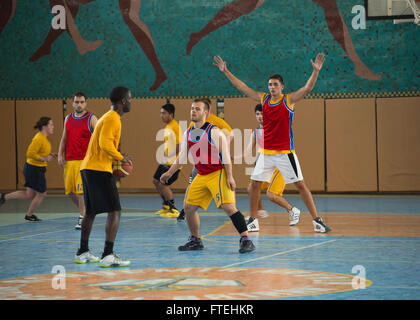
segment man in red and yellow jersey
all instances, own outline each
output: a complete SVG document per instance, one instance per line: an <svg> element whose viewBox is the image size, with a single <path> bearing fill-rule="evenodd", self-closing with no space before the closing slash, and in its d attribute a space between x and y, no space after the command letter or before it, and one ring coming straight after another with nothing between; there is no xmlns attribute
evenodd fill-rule
<svg viewBox="0 0 420 320"><path fill-rule="evenodd" d="M111 91L110 98L112 105L111 110L104 114L98 121L88 146L85 157L80 166L83 185L86 214L82 223L80 247L75 257L75 263L99 262L100 267L123 266L129 266L131 261L122 259L113 252L114 243L119 226L121 211L120 201L118 191L112 169L112 165L113 161L131 162L129 155L122 155L117 149L120 141L121 131L121 116L125 113L129 112L131 107L131 93L126 87L116 87ZM108 212L106 225L105 229L106 233L105 245L101 260L89 252L89 237L96 214Z"/></svg>
<svg viewBox="0 0 420 320"><path fill-rule="evenodd" d="M211 100L207 98L202 98L202 100L206 102L209 106L209 113L207 117L206 121L216 126L225 134L229 141L230 144L233 139L232 129L230 126L225 120L219 117L212 113L211 112ZM194 166L193 169L190 175L189 180L189 185L190 185L197 174L197 170ZM184 209L182 209L177 219L179 221L184 220L185 218L185 214ZM195 122L191 121L188 127L189 130L192 126L193 128L194 123ZM188 188L190 186L188 186L185 194L187 194ZM185 198L184 200L184 206L185 204Z"/></svg>
<svg viewBox="0 0 420 320"><path fill-rule="evenodd" d="M316 57L315 62L311 60L313 71L305 86L294 92L287 94L283 94L284 84L283 78L279 74L275 74L269 77L268 82L269 93L258 92L252 89L232 74L226 66L226 62L220 57L214 57L215 64L236 88L252 99L262 104L263 110L264 146L260 151L261 155L259 156L251 177L252 181L250 191L250 206L251 216L256 216L260 195L261 183L264 181L269 182L276 167L283 176L285 183L294 183L311 215L313 219L314 231L324 233L331 230L322 220L318 215L316 207L311 192L304 182L298 159L295 150L292 128L295 104L300 100L308 93L313 90L320 71L325 60L324 54L320 53Z"/></svg>
<svg viewBox="0 0 420 320"><path fill-rule="evenodd" d="M73 99L73 104L74 112L68 115L65 120L63 132L59 147L58 158L59 165L64 168L65 194L70 196L71 200L78 206L80 214L75 228L80 230L82 221L85 214L85 208L83 196L83 186L80 171L80 165L84 157L92 134L97 122L97 118L93 113L86 111L87 105L85 93L79 92L75 92Z"/></svg>
<svg viewBox="0 0 420 320"><path fill-rule="evenodd" d="M299 221L300 214L300 210L289 203L283 196L283 192L286 184L282 175L276 167L269 183L265 181L261 183L261 190L267 189L267 198L271 201L287 210L289 217L289 225L292 226L296 225ZM254 131L249 145L247 146L246 154L251 154L253 148L257 148L257 160L260 155L260 151L264 148L263 112L261 103L255 106L255 111L256 119L259 125ZM248 222L248 231L253 232L259 232L259 226L258 217L266 217L268 214L263 208L261 197L258 203L258 210L257 215L254 216L250 215ZM252 179L248 189L248 193L251 194L252 186Z"/></svg>
<svg viewBox="0 0 420 320"><path fill-rule="evenodd" d="M206 210L213 198L216 203L217 207L222 208L230 218L233 224L240 236L240 246L239 253L252 252L255 248L252 242L249 238L246 223L243 215L236 207L235 190L236 184L232 174L232 167L230 153L226 137L220 129L206 121L209 113L210 106L204 99L197 99L192 103L191 112L191 119L195 124L185 132L180 149L180 153L174 163L168 171L161 176L160 180L163 184L172 176L181 165L186 163L189 154L192 156L194 164L198 172L188 189L186 196L186 201L184 209L188 226L190 233L190 237L188 242L177 249L181 251L202 250L204 247L200 238L200 219L197 211L199 207Z"/></svg>

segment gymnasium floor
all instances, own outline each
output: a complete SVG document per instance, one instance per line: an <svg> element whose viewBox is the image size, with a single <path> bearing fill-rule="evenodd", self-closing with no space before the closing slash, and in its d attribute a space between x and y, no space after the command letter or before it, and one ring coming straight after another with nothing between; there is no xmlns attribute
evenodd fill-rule
<svg viewBox="0 0 420 320"><path fill-rule="evenodd" d="M161 206L161 199L155 195L145 196L121 195L123 211L114 251L131 261L131 267L101 269L97 263L81 265L72 261L79 244L80 231L73 229L77 219L76 209L67 197L49 195L39 209L37 215L44 220L36 223L23 220L29 201L8 201L0 209L0 300L103 299L187 300L192 299L215 300L265 300L290 299L317 300L420 300L420 196L358 196L314 195L321 216L333 230L327 234L314 234L310 217L298 195L285 195L289 201L302 210L301 221L296 227L289 227L287 214L263 197L264 208L271 213L268 218L260 219L260 233L250 233L257 250L248 254L238 254L238 237L228 217L212 204L207 212L201 212L201 232L205 249L198 252L178 252L177 246L186 243L189 233L185 222L177 222L175 218L161 218L153 212ZM103 251L106 214L97 215L90 239L90 250L98 256ZM238 209L248 212L248 196L238 195ZM177 195L176 204L181 204L182 195Z"/></svg>

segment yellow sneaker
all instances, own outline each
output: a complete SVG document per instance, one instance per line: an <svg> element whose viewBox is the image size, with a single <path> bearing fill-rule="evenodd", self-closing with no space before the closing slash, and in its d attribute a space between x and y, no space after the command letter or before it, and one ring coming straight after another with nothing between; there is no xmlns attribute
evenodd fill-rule
<svg viewBox="0 0 420 320"><path fill-rule="evenodd" d="M166 214L170 211L170 207L167 205L163 205L163 207L159 210L154 213L156 214L160 214L158 215Z"/></svg>
<svg viewBox="0 0 420 320"><path fill-rule="evenodd" d="M172 208L166 215L168 217L176 218L178 217L180 213L176 208Z"/></svg>

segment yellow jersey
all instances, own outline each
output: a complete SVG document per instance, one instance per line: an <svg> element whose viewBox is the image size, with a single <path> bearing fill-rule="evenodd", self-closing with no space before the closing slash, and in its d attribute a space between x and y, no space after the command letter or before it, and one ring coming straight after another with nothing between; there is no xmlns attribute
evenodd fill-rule
<svg viewBox="0 0 420 320"><path fill-rule="evenodd" d="M121 131L121 118L119 114L113 110L110 110L101 117L98 121L89 143L85 157L81 163L80 170L87 169L112 173L112 165L113 161L117 160L121 161L123 159L123 155L118 150L118 146L120 141Z"/></svg>
<svg viewBox="0 0 420 320"><path fill-rule="evenodd" d="M172 121L165 126L164 131L164 146L165 144L164 154L167 158L169 154L172 154L181 141L180 132L180 127L178 123L174 118ZM168 166L172 165L176 158L177 158L178 154L174 155L168 159L167 164Z"/></svg>
<svg viewBox="0 0 420 320"><path fill-rule="evenodd" d="M38 132L33 138L27 150L26 156L27 158L26 162L29 164L40 167L47 167L47 162L38 160L40 157L44 157L48 156L51 152L51 145L49 141L45 135L40 132Z"/></svg>

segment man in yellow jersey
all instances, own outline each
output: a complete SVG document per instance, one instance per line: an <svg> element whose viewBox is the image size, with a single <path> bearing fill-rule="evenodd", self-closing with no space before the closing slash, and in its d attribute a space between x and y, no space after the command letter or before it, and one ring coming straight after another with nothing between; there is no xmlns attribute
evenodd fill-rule
<svg viewBox="0 0 420 320"><path fill-rule="evenodd" d="M306 94L313 90L320 71L325 60L325 55L322 53L318 53L315 60L310 60L313 70L311 75L304 86L296 91L283 95L284 83L282 76L278 74L274 74L268 78L268 87L269 93L264 93L256 91L248 86L229 71L225 62L220 56L214 57L214 64L228 79L237 89L263 106L264 128L264 148L261 155L258 159L251 176L252 183L251 187L250 206L250 210L253 216L257 210L260 194L260 190L262 181L269 181L274 172L275 168L279 169L286 183L293 183L297 189L311 216L315 232L325 233L331 230L323 221L319 216L310 190L305 184L299 162L295 151L292 128L293 117L296 103L304 98Z"/></svg>
<svg viewBox="0 0 420 320"><path fill-rule="evenodd" d="M179 151L180 135L180 130L178 122L174 119L175 115L175 105L168 103L162 106L160 112L161 121L166 124L164 131L164 154L165 162L158 165L158 167L153 177L153 182L158 192L163 200L163 207L155 213L161 215L161 217L178 217L179 213L175 206L173 193L169 186L177 180L181 168L177 170L171 178L164 184L159 181L162 174L169 170L170 167L177 156Z"/></svg>
<svg viewBox="0 0 420 320"><path fill-rule="evenodd" d="M131 163L131 158L127 155L122 155L117 149L120 141L121 131L121 116L125 113L129 112L131 107L131 93L126 87L115 87L110 94L110 98L112 105L111 110L104 114L98 121L95 129L89 143L85 158L82 162L80 167L83 184L86 213L82 223L80 247L75 257L75 263L98 262L99 258L93 255L89 249L89 237L96 214L107 212L108 213L106 225L105 229L106 233L105 245L103 254L99 264L102 267L111 267L126 266L130 265L130 261L122 259L113 252L114 242L118 231L121 213L121 206L118 191L112 169L112 165L113 161L118 161Z"/></svg>
<svg viewBox="0 0 420 320"><path fill-rule="evenodd" d="M217 126L226 136L229 140L230 144L233 138L232 132L232 129L228 123L223 119L211 113L211 100L207 98L202 98L202 100L206 102L209 106L209 113L207 118L206 121ZM186 190L185 195L187 194L189 185L190 185L197 174L197 170L196 170L195 166L194 166L189 178L189 184ZM185 214L184 209L182 209L177 219L177 221L181 221L185 219ZM188 129L192 127L194 123L195 122L191 121L188 127ZM184 200L184 206L185 204L185 198Z"/></svg>
<svg viewBox="0 0 420 320"><path fill-rule="evenodd" d="M289 215L289 225L292 226L296 225L299 221L300 215L300 210L292 205L283 197L283 193L285 186L284 178L277 168L276 168L269 183L264 181L261 184L261 190L267 189L267 198L271 201L287 210ZM253 147L257 149L257 160L264 145L262 105L258 103L255 107L255 113L256 119L259 125L253 132L251 140L245 153L251 155ZM266 217L267 213L263 208L262 202L260 197L258 205L258 211L256 215L250 215L247 223L248 231L253 232L259 231L259 226L258 217ZM252 181L248 188L248 193L251 194Z"/></svg>
<svg viewBox="0 0 420 320"><path fill-rule="evenodd" d="M187 223L190 233L189 241L184 245L178 247L178 251L202 250L204 247L200 238L200 220L197 211L199 207L206 210L212 199L216 202L217 207L223 209L230 218L240 237L240 253L247 253L256 249L249 237L246 224L243 214L236 208L235 190L236 184L232 174L232 165L229 147L226 137L220 129L206 121L209 113L209 104L201 99L196 99L192 104L190 113L194 126L188 129L183 136L179 155L169 170L160 177L161 181L166 182L182 164L186 163L189 154L191 156L198 173L191 184L186 197L185 210Z"/></svg>

